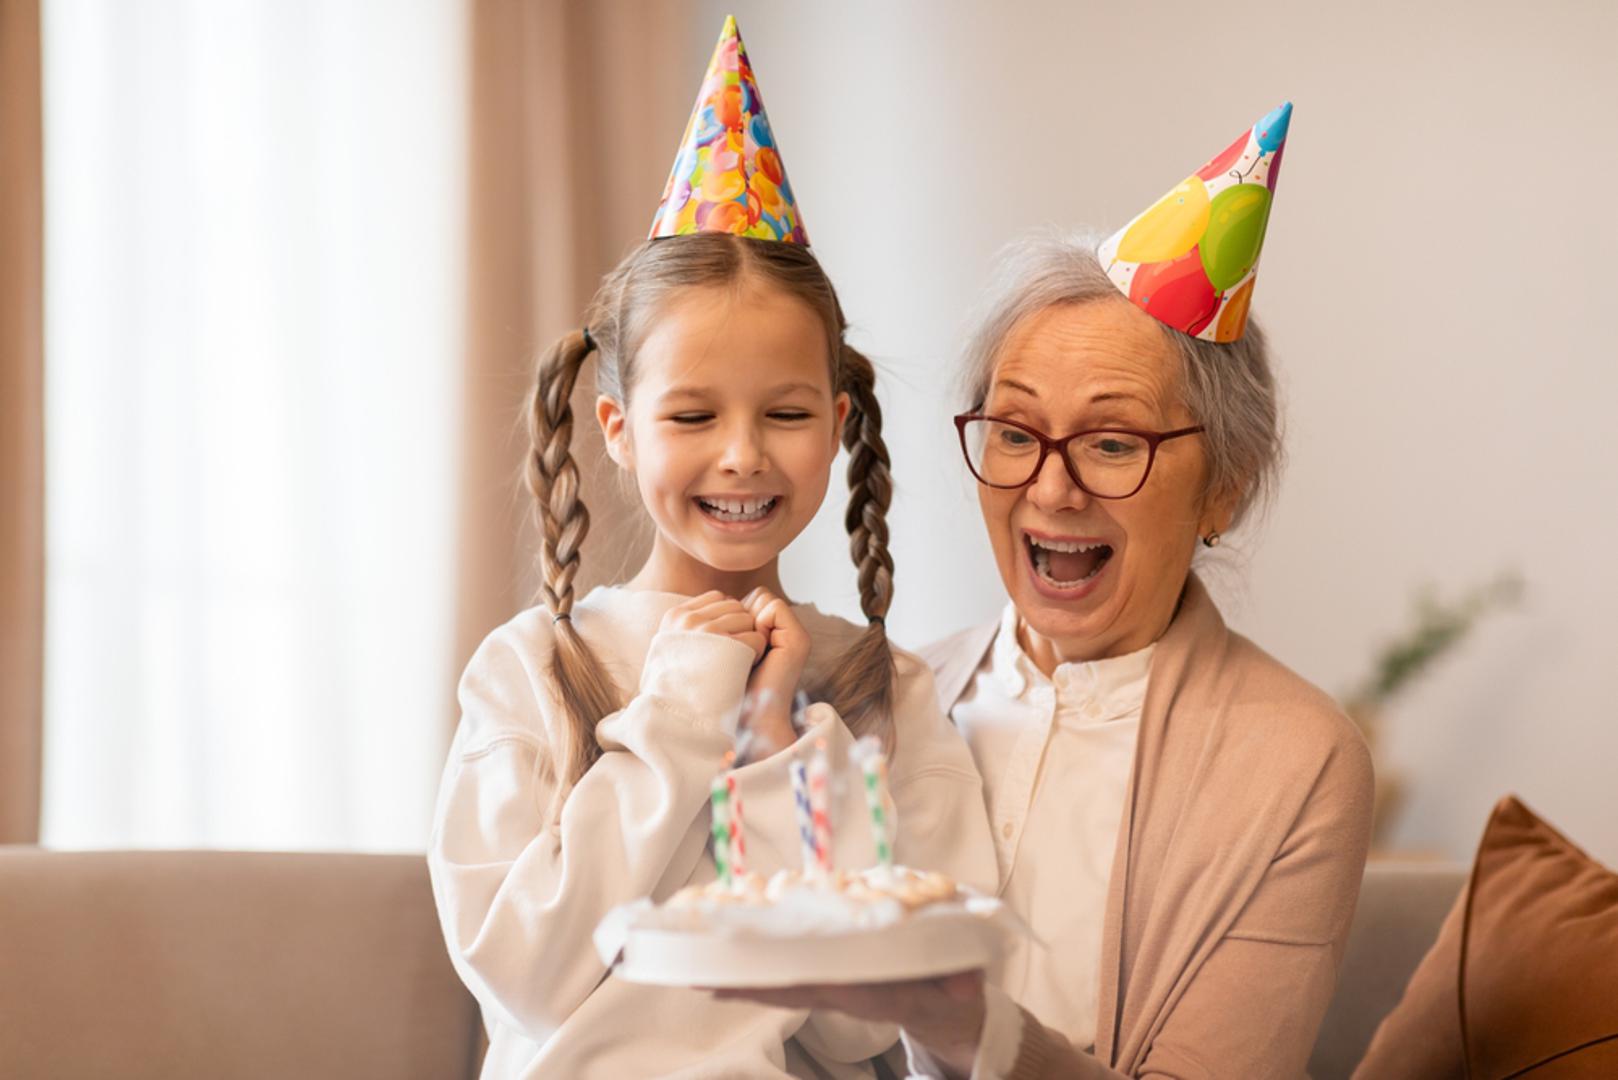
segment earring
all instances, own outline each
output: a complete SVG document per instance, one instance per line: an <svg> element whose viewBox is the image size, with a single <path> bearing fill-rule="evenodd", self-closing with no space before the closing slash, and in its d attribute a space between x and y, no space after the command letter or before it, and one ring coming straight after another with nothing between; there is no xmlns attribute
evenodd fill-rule
<svg viewBox="0 0 1618 1080"><path fill-rule="evenodd" d="M1202 538L1202 542L1205 547L1211 548L1216 547L1220 543L1221 537L1220 533L1215 531Z"/></svg>

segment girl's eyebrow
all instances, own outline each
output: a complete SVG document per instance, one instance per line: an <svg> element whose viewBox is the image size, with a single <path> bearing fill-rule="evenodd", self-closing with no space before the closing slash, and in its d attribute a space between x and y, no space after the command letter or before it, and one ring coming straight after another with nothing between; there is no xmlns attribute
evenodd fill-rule
<svg viewBox="0 0 1618 1080"><path fill-rule="evenodd" d="M659 397L663 400L685 397L696 398L706 398L714 396L715 392L711 387L692 385L675 385L665 390Z"/></svg>
<svg viewBox="0 0 1618 1080"><path fill-rule="evenodd" d="M675 398L700 398L705 399L719 396L719 391L712 387L686 384L672 386L659 395L660 401ZM793 381L773 387L768 391L768 397L779 397L798 392L806 392L817 395L824 392L824 387L804 381Z"/></svg>
<svg viewBox="0 0 1618 1080"><path fill-rule="evenodd" d="M817 395L823 392L824 387L803 381L796 381L783 384L772 389L772 396L785 396L791 393L800 392L806 392Z"/></svg>

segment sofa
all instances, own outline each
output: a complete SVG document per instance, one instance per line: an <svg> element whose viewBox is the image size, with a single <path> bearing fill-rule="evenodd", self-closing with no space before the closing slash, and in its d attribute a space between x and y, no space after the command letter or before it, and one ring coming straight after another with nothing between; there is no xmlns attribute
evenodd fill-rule
<svg viewBox="0 0 1618 1080"><path fill-rule="evenodd" d="M438 929L424 861L419 856L156 851L60 852L0 846L0 1077L151 1080L251 1078L442 1080L475 1076L482 1043L477 1009L450 967ZM1367 873L1338 988L1309 1067L1314 1080L1348 1077L1381 1017L1392 1008L1466 879L1464 870L1453 866L1372 862Z"/></svg>

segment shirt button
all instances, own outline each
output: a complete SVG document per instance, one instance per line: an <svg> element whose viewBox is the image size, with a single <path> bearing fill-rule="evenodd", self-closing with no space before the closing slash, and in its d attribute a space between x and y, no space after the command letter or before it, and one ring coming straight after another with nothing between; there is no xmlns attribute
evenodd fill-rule
<svg viewBox="0 0 1618 1080"><path fill-rule="evenodd" d="M1010 839L1014 831L1012 823L1005 823L1002 828L1002 836L1006 839Z"/></svg>

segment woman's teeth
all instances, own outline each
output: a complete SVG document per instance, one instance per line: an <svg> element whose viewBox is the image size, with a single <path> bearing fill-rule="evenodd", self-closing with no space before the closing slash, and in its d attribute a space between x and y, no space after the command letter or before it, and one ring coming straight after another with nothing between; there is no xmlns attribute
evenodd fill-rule
<svg viewBox="0 0 1618 1080"><path fill-rule="evenodd" d="M1033 566L1042 579L1059 588L1072 588L1092 579L1101 571L1113 553L1111 546L1101 543L1085 543L1076 541L1038 540L1027 536Z"/></svg>
<svg viewBox="0 0 1618 1080"><path fill-rule="evenodd" d="M757 521L766 516L776 505L779 497L736 499L721 498L713 499L699 497L697 501L702 510L719 521L733 523Z"/></svg>

